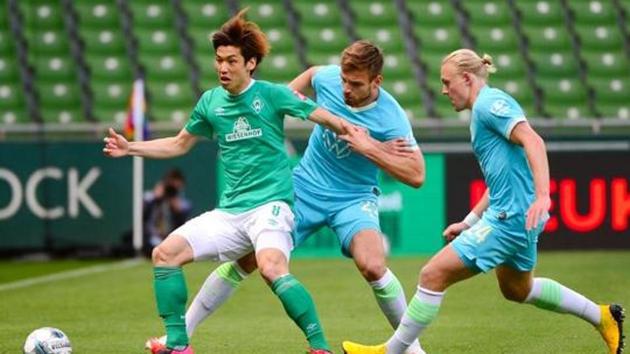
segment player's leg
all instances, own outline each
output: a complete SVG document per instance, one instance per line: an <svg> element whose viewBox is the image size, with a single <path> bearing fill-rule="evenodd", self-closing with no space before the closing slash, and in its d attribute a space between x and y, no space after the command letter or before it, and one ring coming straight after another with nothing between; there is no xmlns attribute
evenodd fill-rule
<svg viewBox="0 0 630 354"><path fill-rule="evenodd" d="M511 266L501 266L496 268L496 273L500 288L505 298L512 301L531 304L542 309L559 313L567 313L578 317L592 324L599 331L609 348L611 354L617 354L623 347L623 308L618 305L598 305L581 294L551 279L538 277L533 277L532 271L521 271Z"/></svg>
<svg viewBox="0 0 630 354"><path fill-rule="evenodd" d="M186 312L186 327L189 338L193 335L195 329L203 320L213 313L224 303L230 298L244 279L257 268L255 256L253 252L251 252L237 261L232 261L224 263L217 267L206 279Z"/></svg>
<svg viewBox="0 0 630 354"><path fill-rule="evenodd" d="M188 346L188 338L185 325L184 316L187 299L187 289L184 275L182 269L183 265L193 260L193 252L191 247L188 243L185 238L177 234L172 234L153 250L152 257L154 268L154 289L158 312L164 323L167 335L167 347L172 349L183 350Z"/></svg>
<svg viewBox="0 0 630 354"><path fill-rule="evenodd" d="M280 300L287 314L302 331L306 337L312 349L330 351L330 347L325 337L312 297L305 287L289 272L289 266L290 252L293 246L293 241L291 237L291 231L293 227L293 215L287 204L279 202L272 202L256 209L256 213L252 215L252 221L246 231L251 237L256 253L256 259L260 274L269 285L274 293Z"/></svg>

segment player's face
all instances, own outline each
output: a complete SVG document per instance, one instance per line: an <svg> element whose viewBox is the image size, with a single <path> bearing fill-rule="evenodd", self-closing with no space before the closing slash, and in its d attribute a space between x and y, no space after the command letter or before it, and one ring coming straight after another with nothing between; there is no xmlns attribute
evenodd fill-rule
<svg viewBox="0 0 630 354"><path fill-rule="evenodd" d="M241 92L249 83L251 79L250 73L255 67L255 59L253 58L246 62L239 48L234 46L219 46L216 51L215 65L221 86L229 92L235 94Z"/></svg>
<svg viewBox="0 0 630 354"><path fill-rule="evenodd" d="M341 76L343 88L344 100L346 104L352 107L362 107L374 101L378 95L378 89L382 80L381 75L378 75L374 78L370 80L370 76L367 70L362 71L342 72Z"/></svg>
<svg viewBox="0 0 630 354"><path fill-rule="evenodd" d="M456 112L469 108L469 100L471 87L469 78L467 77L468 73L458 73L454 64L449 61L444 64L441 69L442 94L448 96Z"/></svg>

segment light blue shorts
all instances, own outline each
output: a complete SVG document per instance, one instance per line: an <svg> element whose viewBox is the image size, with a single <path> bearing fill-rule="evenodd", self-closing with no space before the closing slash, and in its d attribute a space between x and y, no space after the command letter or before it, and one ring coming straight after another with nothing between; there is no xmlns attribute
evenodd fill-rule
<svg viewBox="0 0 630 354"><path fill-rule="evenodd" d="M297 247L323 226L329 226L337 236L340 244L342 253L347 257L351 257L350 250L350 245L353 238L359 231L370 229L380 232L379 218L376 193L360 193L335 196L317 194L295 182L295 201L294 208L296 225L293 232L294 244Z"/></svg>
<svg viewBox="0 0 630 354"><path fill-rule="evenodd" d="M500 220L495 216L484 214L482 219L470 228L464 231L451 243L454 250L467 267L475 272L488 272L501 264L523 272L534 270L537 258L537 245L538 237L544 228L547 218L534 229L528 232L524 231L524 222L517 222L513 220ZM524 215L515 216L524 219Z"/></svg>

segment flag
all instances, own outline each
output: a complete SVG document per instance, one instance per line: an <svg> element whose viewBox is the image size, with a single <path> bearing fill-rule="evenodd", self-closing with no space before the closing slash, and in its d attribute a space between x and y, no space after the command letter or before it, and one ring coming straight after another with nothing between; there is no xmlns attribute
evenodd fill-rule
<svg viewBox="0 0 630 354"><path fill-rule="evenodd" d="M149 132L148 121L145 117L146 104L144 90L144 82L142 79L138 79L134 82L131 95L130 96L127 117L124 126L124 134L128 140L132 140L141 141L149 138ZM137 127L142 127L142 129L137 129Z"/></svg>

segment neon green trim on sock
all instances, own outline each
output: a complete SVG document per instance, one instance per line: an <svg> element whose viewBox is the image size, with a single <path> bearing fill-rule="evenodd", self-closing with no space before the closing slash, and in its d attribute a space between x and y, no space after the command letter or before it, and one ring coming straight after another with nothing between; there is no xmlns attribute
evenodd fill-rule
<svg viewBox="0 0 630 354"><path fill-rule="evenodd" d="M385 287L381 288L373 288L373 292L378 299L382 299L388 301L398 298L402 291L402 287L400 283L397 278L393 278Z"/></svg>
<svg viewBox="0 0 630 354"><path fill-rule="evenodd" d="M302 285L291 275L286 275L276 279L271 285L272 290L275 294L279 296L292 287L298 285Z"/></svg>
<svg viewBox="0 0 630 354"><path fill-rule="evenodd" d="M541 292L538 298L533 301L533 304L537 307L547 310L558 312L558 310L562 300L562 293L561 286L556 282L550 279L545 279L542 285Z"/></svg>
<svg viewBox="0 0 630 354"><path fill-rule="evenodd" d="M414 297L409 304L406 313L410 318L419 323L426 326L430 324L436 317L440 307L439 305L433 305L422 301L415 297Z"/></svg>
<svg viewBox="0 0 630 354"><path fill-rule="evenodd" d="M231 261L223 264L216 268L215 272L216 272L218 276L222 278L230 284L234 288L238 287L243 278L238 272Z"/></svg>

